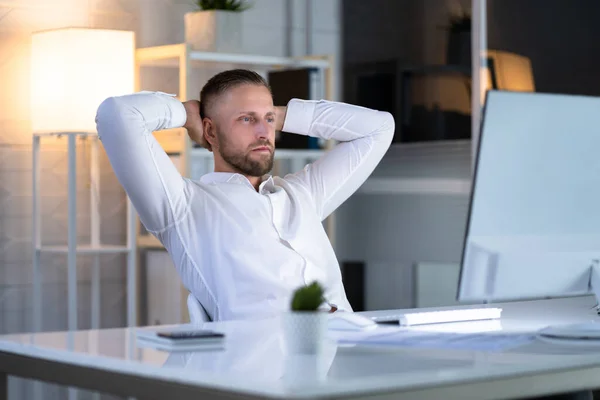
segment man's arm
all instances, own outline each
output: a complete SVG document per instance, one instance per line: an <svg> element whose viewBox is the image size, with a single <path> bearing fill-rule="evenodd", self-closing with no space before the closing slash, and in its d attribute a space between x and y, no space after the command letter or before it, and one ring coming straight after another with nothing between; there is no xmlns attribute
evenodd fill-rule
<svg viewBox="0 0 600 400"><path fill-rule="evenodd" d="M308 165L301 171L285 178L297 182L308 189L312 196L317 212L323 220L359 188L373 171L390 146L394 133L394 121L391 114L349 104L326 101L311 101L292 99L286 108L277 108L276 121L283 121L282 130L286 132L339 141L337 145L318 160Z"/></svg>
<svg viewBox="0 0 600 400"><path fill-rule="evenodd" d="M186 107L174 97L162 93L150 92L143 92L129 95L108 98L99 106L96 117L97 131L116 175L132 202L142 222L150 232L159 232L177 222L186 212L189 199L185 191L184 180L173 163L152 134L154 131L185 126L186 122Z"/></svg>

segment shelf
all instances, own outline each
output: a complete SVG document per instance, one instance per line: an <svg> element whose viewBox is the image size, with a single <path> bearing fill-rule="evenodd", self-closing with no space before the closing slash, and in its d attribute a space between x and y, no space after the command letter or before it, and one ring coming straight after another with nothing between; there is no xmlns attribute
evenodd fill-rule
<svg viewBox="0 0 600 400"><path fill-rule="evenodd" d="M196 61L233 63L240 65L274 67L304 67L325 68L329 68L329 62L322 59L312 59L269 56L264 56L249 54L231 54L204 52L192 51L190 54L190 60Z"/></svg>
<svg viewBox="0 0 600 400"><path fill-rule="evenodd" d="M160 241L154 236L150 234L147 234L143 235L138 235L137 240L137 246L141 248L153 248L160 249L164 248L164 247Z"/></svg>
<svg viewBox="0 0 600 400"><path fill-rule="evenodd" d="M93 246L87 245L82 246L78 245L75 250L77 254L107 254L126 253L132 250L128 247L124 246L108 245ZM69 251L68 246L42 246L41 248L37 248L36 251L47 253L51 253L68 254Z"/></svg>
<svg viewBox="0 0 600 400"><path fill-rule="evenodd" d="M96 137L98 133L92 132L34 132L32 135L35 137L52 137L73 136L81 136L85 138L88 137Z"/></svg>
<svg viewBox="0 0 600 400"><path fill-rule="evenodd" d="M310 159L317 159L326 153L326 150L316 149L276 149L274 155L274 159L278 160L285 159L299 159L303 160ZM203 148L192 148L190 151L191 158L211 158L213 155L213 153Z"/></svg>
<svg viewBox="0 0 600 400"><path fill-rule="evenodd" d="M469 196L471 192L471 179L449 178L415 178L393 177L371 177L359 188L358 193L363 194L377 194L384 195L413 194L448 195Z"/></svg>
<svg viewBox="0 0 600 400"><path fill-rule="evenodd" d="M317 56L310 58L305 57L301 58L289 57L266 56L251 54L225 53L198 51L193 51L184 43L143 48L136 49L136 60L139 66L154 66L177 67L181 58L185 56L186 50L188 53L188 57L191 62L200 63L211 63L234 64L239 66L258 67L276 68L287 67L303 67L326 68L330 68L330 62L324 57Z"/></svg>

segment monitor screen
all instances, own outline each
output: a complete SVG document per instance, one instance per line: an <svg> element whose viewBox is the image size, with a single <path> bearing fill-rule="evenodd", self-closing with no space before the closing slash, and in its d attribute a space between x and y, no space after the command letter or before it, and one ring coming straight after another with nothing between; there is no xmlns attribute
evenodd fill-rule
<svg viewBox="0 0 600 400"><path fill-rule="evenodd" d="M499 91L489 91L485 103L462 260L458 299L462 301L495 301L574 296L588 293L591 267L600 257L600 98L579 96Z"/></svg>

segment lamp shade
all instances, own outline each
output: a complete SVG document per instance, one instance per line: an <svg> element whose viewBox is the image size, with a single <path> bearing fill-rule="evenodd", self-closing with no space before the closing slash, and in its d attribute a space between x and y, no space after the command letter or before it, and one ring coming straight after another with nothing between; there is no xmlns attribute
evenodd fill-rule
<svg viewBox="0 0 600 400"><path fill-rule="evenodd" d="M36 33L32 34L31 63L31 108L32 128L34 133L79 132L96 133L95 117L96 111L101 102L108 97L126 94L134 91L135 36L133 32L129 31L77 28L68 28Z"/></svg>

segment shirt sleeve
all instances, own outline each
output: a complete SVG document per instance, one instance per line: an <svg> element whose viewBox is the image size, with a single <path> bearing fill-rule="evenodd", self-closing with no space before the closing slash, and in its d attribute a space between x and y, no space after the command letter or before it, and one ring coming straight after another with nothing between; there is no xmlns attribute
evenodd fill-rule
<svg viewBox="0 0 600 400"><path fill-rule="evenodd" d="M96 119L97 131L116 176L130 198L144 225L148 231L156 233L167 228L181 218L185 213L188 201L185 191L186 186L183 178L176 167L155 138L152 133L159 130L181 127L186 123L186 113L183 104L172 96L158 92L142 92L118 97L111 97L103 101L97 110Z"/></svg>
<svg viewBox="0 0 600 400"><path fill-rule="evenodd" d="M392 142L395 124L391 114L358 106L338 102L294 99L288 103L283 131L325 139L332 139L340 142L318 160L308 165L301 171L285 177L291 182L295 182L307 188L311 195L317 212L323 220L353 194L365 181L381 160Z"/></svg>

